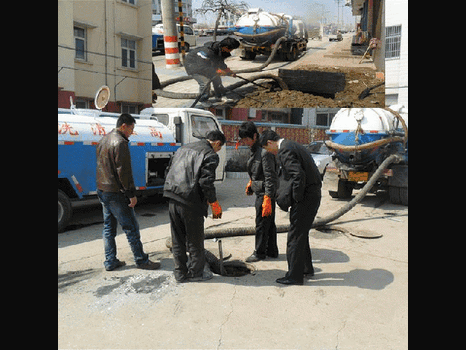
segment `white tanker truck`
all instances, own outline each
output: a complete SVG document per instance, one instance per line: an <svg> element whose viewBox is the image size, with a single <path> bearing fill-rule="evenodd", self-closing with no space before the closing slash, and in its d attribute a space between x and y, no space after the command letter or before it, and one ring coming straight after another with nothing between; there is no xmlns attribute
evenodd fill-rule
<svg viewBox="0 0 466 350"><path fill-rule="evenodd" d="M243 16L241 16L235 24L235 30L234 34L240 37L241 58L251 60L255 58L257 54L269 54L273 51L274 46L278 39L283 38L279 44L280 46L277 53L282 59L291 61L296 60L300 53L306 50L308 36L303 21L293 19L292 16L281 13L277 14L266 12L259 8L249 9Z"/></svg>
<svg viewBox="0 0 466 350"><path fill-rule="evenodd" d="M208 111L188 108L147 108L138 115L132 114L136 119L134 131L129 139L133 176L138 196L146 196L162 192L166 173L166 169L172 156L181 145L196 141L203 137L211 130L217 129L221 131L221 127L215 116ZM109 113L94 109L72 109L58 108L58 232L63 231L72 216L72 208L74 204L96 198L96 148L101 138L115 128L119 113ZM224 171L226 162L226 146L219 153L220 163L217 168L216 181L223 181L225 175Z"/></svg>
<svg viewBox="0 0 466 350"><path fill-rule="evenodd" d="M330 191L330 195L335 198L351 198L352 190L364 187L381 164L389 157L394 154L399 156L400 161L387 167L370 191L374 192L380 189L388 190L390 201L396 204L408 205L408 110L400 105L395 105L390 108L341 108L333 119L327 133L331 139L326 141L326 145L334 151L334 162L338 170L339 178L337 191Z"/></svg>

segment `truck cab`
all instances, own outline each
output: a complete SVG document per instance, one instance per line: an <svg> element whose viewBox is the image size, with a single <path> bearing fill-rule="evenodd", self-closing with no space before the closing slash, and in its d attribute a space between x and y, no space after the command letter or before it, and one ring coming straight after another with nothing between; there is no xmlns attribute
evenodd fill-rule
<svg viewBox="0 0 466 350"><path fill-rule="evenodd" d="M200 140L211 130L218 130L222 131L221 126L217 119L211 112L199 109L191 108L146 108L140 112L139 118L156 120L169 128L175 137L176 143L183 145ZM223 181L225 178L226 152L226 147L223 147L218 153L220 161L216 171L216 181Z"/></svg>
<svg viewBox="0 0 466 350"><path fill-rule="evenodd" d="M164 52L164 43L163 34L164 30L163 28L163 24L156 24L152 29L152 52L159 51ZM183 26L185 46L185 51L189 52L190 48L197 46L196 37L194 30L191 26L184 24ZM176 24L177 28L178 38L178 46L180 49L181 36L180 31L181 33L180 25Z"/></svg>

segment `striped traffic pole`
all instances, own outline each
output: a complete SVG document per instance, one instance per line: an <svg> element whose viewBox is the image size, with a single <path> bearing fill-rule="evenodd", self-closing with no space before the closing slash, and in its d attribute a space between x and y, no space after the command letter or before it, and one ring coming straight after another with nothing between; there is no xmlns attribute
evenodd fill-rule
<svg viewBox="0 0 466 350"><path fill-rule="evenodd" d="M178 46L178 40L176 24L175 19L175 12L173 4L173 0L161 0L162 12L162 18L164 30L164 43L165 53L166 67L167 69L179 67L181 66L179 53Z"/></svg>
<svg viewBox="0 0 466 350"><path fill-rule="evenodd" d="M165 52L166 68L168 69L172 68L179 67L181 66L178 45L177 36L172 36L164 35L164 44Z"/></svg>
<svg viewBox="0 0 466 350"><path fill-rule="evenodd" d="M182 0L178 0L179 21L180 27L180 43L181 53L181 57L184 63L185 53L185 48L184 29L184 25L182 4Z"/></svg>

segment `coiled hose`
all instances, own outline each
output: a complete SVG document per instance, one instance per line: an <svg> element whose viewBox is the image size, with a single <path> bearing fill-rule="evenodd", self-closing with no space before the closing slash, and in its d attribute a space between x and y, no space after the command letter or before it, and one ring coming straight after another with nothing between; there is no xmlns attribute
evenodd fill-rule
<svg viewBox="0 0 466 350"><path fill-rule="evenodd" d="M398 163L403 159L399 154L394 154L385 159L360 192L348 203L343 206L338 210L324 218L316 219L313 223L311 227L321 227L340 217L352 209L355 205L361 201L370 190L387 167L392 163ZM245 275L254 271L254 266L238 260L227 262L222 262L224 270L222 274L221 264L220 260L212 253L205 249L206 261L212 272L220 275L233 277ZM219 238L239 236L255 235L255 225L251 226L230 228L223 228L209 229L205 230L205 239ZM288 232L290 228L289 224L277 225L277 233ZM166 246L171 250L172 246L171 237L167 237Z"/></svg>
<svg viewBox="0 0 466 350"><path fill-rule="evenodd" d="M157 95L162 97L176 99L196 99L199 94L197 93L183 93L166 91L162 90L169 85L188 80L193 79L192 76L180 76L166 81L160 84L160 88L153 90ZM281 37L275 42L274 47L269 57L264 64L258 67L253 68L249 68L233 72L236 74L243 73L249 73L262 71L266 67L268 66L274 57L282 41L286 40L286 37ZM282 90L288 90L288 86L282 79L277 76L270 73L265 73L248 78L249 80L254 81L260 79L272 79L278 83ZM249 83L245 81L240 81L225 88L230 91L238 88Z"/></svg>
<svg viewBox="0 0 466 350"><path fill-rule="evenodd" d="M393 154L384 160L360 192L349 202L333 213L325 217L314 220L312 227L321 227L337 219L349 211L366 196L386 168L391 164L400 162L403 158L397 154ZM206 229L204 233L206 239L240 236L255 235L255 225L251 226L230 228L224 228ZM280 233L289 231L291 225L287 224L282 225L277 225L277 232Z"/></svg>

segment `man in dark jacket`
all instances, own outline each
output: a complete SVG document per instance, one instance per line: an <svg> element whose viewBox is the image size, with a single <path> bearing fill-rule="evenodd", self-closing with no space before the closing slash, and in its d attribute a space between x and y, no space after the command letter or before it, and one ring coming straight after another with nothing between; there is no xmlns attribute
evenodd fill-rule
<svg viewBox="0 0 466 350"><path fill-rule="evenodd" d="M208 203L212 208L213 219L221 218L222 210L217 198L214 184L216 169L219 163L219 158L217 154L226 140L224 134L218 130L209 132L203 140L180 147L172 158L164 186L164 197L169 198L169 214L171 227L172 249L175 266L174 272L175 278L178 282L195 281L202 281L212 278L212 274L204 271L205 260L204 243L204 217L207 217L208 209ZM190 255L190 261L188 265L187 249Z"/></svg>
<svg viewBox="0 0 466 350"><path fill-rule="evenodd" d="M247 169L250 179L246 187L246 195L256 194L255 209L256 207L256 222L255 249L252 255L246 259L246 262L254 262L265 259L267 256L275 258L278 257L277 235L277 231L275 223L275 193L277 185L276 164L275 157L260 146L259 141L259 134L254 123L250 121L242 123L239 129L239 136L244 144L250 147L251 155L247 163Z"/></svg>
<svg viewBox="0 0 466 350"><path fill-rule="evenodd" d="M123 113L118 119L115 128L101 139L97 147L97 193L103 208L104 225L103 236L106 259L104 265L106 270L110 271L126 264L116 258L116 246L115 239L118 221L125 232L138 268L153 270L158 268L161 264L152 262L148 259L148 255L143 250L138 223L133 209L137 202L136 191L132 173L130 152L128 145L130 136L133 132L135 120L131 115Z"/></svg>
<svg viewBox="0 0 466 350"><path fill-rule="evenodd" d="M227 66L224 62L225 59L231 56L230 52L239 47L239 40L228 37L220 41L208 42L203 46L190 51L185 57L184 64L187 74L193 77L199 83L199 91L202 95L199 101L204 102L208 100L210 93L210 85L209 81L212 79L215 95L219 100L227 91L223 86L220 76L230 75L236 76Z"/></svg>
<svg viewBox="0 0 466 350"><path fill-rule="evenodd" d="M303 285L304 274L314 276L314 271L309 243L309 232L319 207L321 199L321 188L322 184L320 174L310 153L301 145L293 141L286 140L282 138L272 130L267 130L261 135L260 143L267 151L277 156L279 185L277 192L277 203L281 209L287 211L290 207L290 228L287 239L287 253L288 271L284 277L276 280L277 283Z"/></svg>

